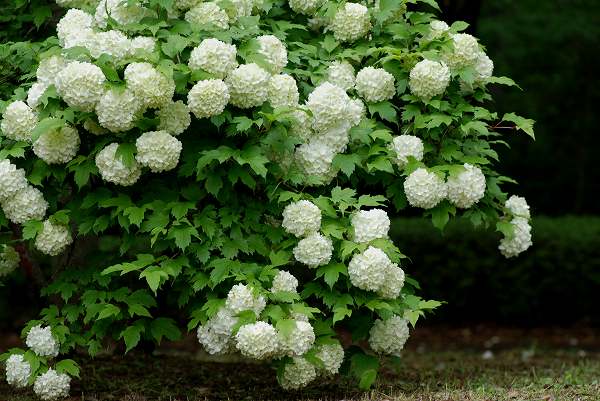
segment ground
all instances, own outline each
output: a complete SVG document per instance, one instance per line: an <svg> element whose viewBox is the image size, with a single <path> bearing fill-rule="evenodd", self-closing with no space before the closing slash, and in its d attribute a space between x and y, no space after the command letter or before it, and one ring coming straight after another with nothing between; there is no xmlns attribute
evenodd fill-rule
<svg viewBox="0 0 600 401"><path fill-rule="evenodd" d="M280 390L274 378L274 373L268 366L239 363L214 363L200 360L192 339L182 345L163 348L154 356L132 353L125 357L107 356L90 361L76 357L82 365L82 380L74 380L70 401L125 401L260 400L431 401L506 401L532 400L555 401L600 400L600 331L592 329L548 329L534 330L512 329L485 326L468 328L433 327L415 330L399 365L386 365L374 391L367 393L358 392L351 382L338 378L319 381L301 392L285 392ZM29 391L15 393L3 382L0 386L0 398L10 401L29 401L35 399Z"/></svg>

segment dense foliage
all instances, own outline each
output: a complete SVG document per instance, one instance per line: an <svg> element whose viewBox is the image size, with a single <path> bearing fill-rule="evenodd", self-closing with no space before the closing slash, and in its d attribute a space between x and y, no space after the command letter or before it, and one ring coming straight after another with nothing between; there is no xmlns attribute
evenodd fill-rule
<svg viewBox="0 0 600 401"><path fill-rule="evenodd" d="M5 235L0 273L7 274L20 264L30 270L52 304L22 330L29 350L11 350L7 355L7 380L18 387L34 383L34 391L45 400L67 395L71 375L78 375L78 366L69 358L56 363L52 359L79 346L96 355L108 339L123 340L126 353L143 341L178 340L184 327L197 331L199 341L208 353L240 352L245 357L274 361L281 385L288 390L305 386L319 374L350 373L367 389L375 379L381 355L399 356L412 324L440 302L423 300L417 293L418 284L400 269L405 256L388 237L390 221L384 209L421 208L440 230L453 216L465 216L475 225L495 226L504 236L498 249L511 258L531 246L529 207L523 198L503 193L500 184L513 181L495 171L496 147L505 145L502 132L521 129L533 137L533 122L510 112L501 116L487 109L489 84L515 85L509 78L493 76L493 64L474 37L463 33L466 23L445 24L423 10L437 7L434 1L377 1L364 4L326 1L135 1L103 0L97 6L90 1L59 1L64 6L73 6L57 24L57 43L41 55L35 82L3 103L0 185Z"/></svg>

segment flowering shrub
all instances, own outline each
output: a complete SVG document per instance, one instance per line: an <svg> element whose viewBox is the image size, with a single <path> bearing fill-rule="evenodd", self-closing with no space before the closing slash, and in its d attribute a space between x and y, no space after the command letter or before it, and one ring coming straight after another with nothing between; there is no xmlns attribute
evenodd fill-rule
<svg viewBox="0 0 600 401"><path fill-rule="evenodd" d="M382 356L398 357L416 320L440 303L418 297L419 285L402 270L406 256L388 238L390 212L419 208L441 230L451 217L462 216L477 225L495 225L504 236L498 248L509 258L531 246L529 207L523 198L507 196L499 186L512 180L493 170L505 133L521 129L533 137L533 122L512 113L501 116L488 110L491 84L515 85L509 78L492 76L493 65L476 39L461 32L467 25L459 22L449 26L423 10L437 7L433 0L384 0L355 3L318 0L246 0L203 2L191 0L59 1L67 10L57 26L57 44L41 56L34 84L2 104L2 148L0 152L1 225L7 236L1 252L0 274L7 275L25 260L45 283L42 293L55 301L23 330L29 350L14 349L5 354L8 381L16 386L30 386L44 401L65 396L79 368L71 359L53 360L81 346L94 356L108 339L123 341L125 353L144 341L178 340L184 330L196 331L199 343L210 354L235 353L276 364L279 383L288 390L304 387L320 375L353 374L364 389L374 382Z"/></svg>

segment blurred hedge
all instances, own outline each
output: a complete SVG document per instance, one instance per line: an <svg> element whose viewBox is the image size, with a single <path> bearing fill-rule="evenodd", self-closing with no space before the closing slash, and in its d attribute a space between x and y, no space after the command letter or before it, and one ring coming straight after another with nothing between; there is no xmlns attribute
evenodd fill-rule
<svg viewBox="0 0 600 401"><path fill-rule="evenodd" d="M595 322L600 321L600 217L569 217L551 218L539 217L533 220L534 247L518 257L507 260L501 256L497 249L499 234L492 231L476 230L466 221L456 221L449 224L443 234L426 222L418 219L397 219L392 226L392 236L399 246L411 259L403 268L421 283L424 296L448 302L429 320L458 322L483 321L529 324L558 324L590 319Z"/></svg>

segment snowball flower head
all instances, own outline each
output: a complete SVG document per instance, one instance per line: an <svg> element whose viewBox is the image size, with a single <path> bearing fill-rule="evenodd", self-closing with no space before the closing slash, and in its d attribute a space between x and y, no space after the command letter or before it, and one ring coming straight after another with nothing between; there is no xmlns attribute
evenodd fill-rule
<svg viewBox="0 0 600 401"><path fill-rule="evenodd" d="M99 124L103 127L115 133L126 131L133 128L136 120L142 111L142 105L132 91L128 89L119 89L115 88L106 91L96 106L96 112Z"/></svg>
<svg viewBox="0 0 600 401"><path fill-rule="evenodd" d="M313 126L318 131L325 130L334 127L347 120L349 112L348 105L351 100L345 91L341 88L328 82L325 82L314 89L309 96L306 105L313 114Z"/></svg>
<svg viewBox="0 0 600 401"><path fill-rule="evenodd" d="M469 66L474 66L479 58L480 52L479 46L476 38L469 34L460 33L458 34L452 34L453 52L445 56L446 61L452 70L460 69Z"/></svg>
<svg viewBox="0 0 600 401"><path fill-rule="evenodd" d="M295 248L293 249L293 253L296 260L313 268L329 263L332 255L333 249L332 241L321 234L316 232L299 241Z"/></svg>
<svg viewBox="0 0 600 401"><path fill-rule="evenodd" d="M371 28L370 16L369 13L368 8L360 4L348 2L337 11L329 27L333 32L335 39L344 42L352 42L367 35Z"/></svg>
<svg viewBox="0 0 600 401"><path fill-rule="evenodd" d="M326 80L331 83L347 91L353 88L355 83L355 71L353 66L349 63L345 61L334 61L328 68L326 72Z"/></svg>
<svg viewBox="0 0 600 401"><path fill-rule="evenodd" d="M34 383L34 392L39 398L45 401L51 401L69 396L71 378L67 375L62 373L58 373L51 368L48 371L37 377Z"/></svg>
<svg viewBox="0 0 600 401"><path fill-rule="evenodd" d="M241 65L233 70L227 78L225 82L229 88L230 96L230 101L233 105L243 109L259 106L267 100L270 74L255 63Z"/></svg>
<svg viewBox="0 0 600 401"><path fill-rule="evenodd" d="M36 325L29 330L26 339L26 345L39 356L53 358L58 356L60 345L53 335L50 326L43 327L40 325Z"/></svg>
<svg viewBox="0 0 600 401"><path fill-rule="evenodd" d="M142 134L136 141L136 150L137 148L136 160L143 166L150 168L151 171L156 173L171 170L177 166L182 148L181 142L166 131L153 131Z"/></svg>
<svg viewBox="0 0 600 401"><path fill-rule="evenodd" d="M422 60L414 66L409 75L409 88L414 95L422 99L427 100L444 93L450 81L451 75L448 66L442 62L427 60Z"/></svg>
<svg viewBox="0 0 600 401"><path fill-rule="evenodd" d="M346 147L349 142L349 136L350 124L347 122L343 122L337 126L328 129L319 133L318 135L311 139L311 142L320 144L331 150L334 153L340 153L345 151Z"/></svg>
<svg viewBox="0 0 600 401"><path fill-rule="evenodd" d="M281 270L277 273L273 280L271 290L269 290L273 293L278 292L290 292L297 293L298 281L293 275L286 271Z"/></svg>
<svg viewBox="0 0 600 401"><path fill-rule="evenodd" d="M11 273L19 266L20 260L20 256L18 252L11 246L7 245L2 245L0 248L0 277L6 276Z"/></svg>
<svg viewBox="0 0 600 401"><path fill-rule="evenodd" d="M447 190L444 181L438 177L435 173L427 171L425 168L418 168L407 177L404 183L404 188L407 199L411 206L426 209L431 209L441 202L446 196Z"/></svg>
<svg viewBox="0 0 600 401"><path fill-rule="evenodd" d="M12 196L2 201L2 208L6 217L15 224L21 224L29 220L40 220L44 218L48 205L42 194L38 189L31 186L28 186L23 189L18 191Z"/></svg>
<svg viewBox="0 0 600 401"><path fill-rule="evenodd" d="M323 4L323 0L288 0L289 5L292 10L298 13L302 14L311 15Z"/></svg>
<svg viewBox="0 0 600 401"><path fill-rule="evenodd" d="M23 169L19 169L7 159L2 159L0 162L0 200L4 200L13 196L19 191L24 189L28 186L28 182L25 176L25 172Z"/></svg>
<svg viewBox="0 0 600 401"><path fill-rule="evenodd" d="M8 384L13 386L17 388L23 388L27 386L29 378L31 374L31 367L29 363L24 359L23 355L17 354L12 354L6 361L6 379Z"/></svg>
<svg viewBox="0 0 600 401"><path fill-rule="evenodd" d="M132 38L130 44L130 55L143 58L148 55L153 53L156 47L156 40L152 37L137 36L139 37Z"/></svg>
<svg viewBox="0 0 600 401"><path fill-rule="evenodd" d="M329 375L334 375L338 373L341 366L343 362L345 353L343 348L339 342L332 344L325 344L321 345L317 348L317 352L315 356L323 362L323 366L322 368L323 372Z"/></svg>
<svg viewBox="0 0 600 401"><path fill-rule="evenodd" d="M141 174L141 168L137 161L133 161L130 165L126 165L116 154L118 147L118 143L110 143L96 155L95 162L103 179L108 182L124 186L129 186L134 184L139 178Z"/></svg>
<svg viewBox="0 0 600 401"><path fill-rule="evenodd" d="M36 109L41 103L41 99L48 87L46 84L39 82L34 82L28 92L27 101L27 105L33 109Z"/></svg>
<svg viewBox="0 0 600 401"><path fill-rule="evenodd" d="M356 77L356 82L355 86L358 94L368 102L379 102L393 98L396 92L395 85L395 81L393 75L381 68L367 67L359 71Z"/></svg>
<svg viewBox="0 0 600 401"><path fill-rule="evenodd" d="M359 243L365 243L380 238L386 238L390 227L390 220L386 212L381 209L372 209L367 211L363 210L360 211L354 215L351 221L352 226L354 229L354 240Z"/></svg>
<svg viewBox="0 0 600 401"><path fill-rule="evenodd" d="M392 264L385 272L385 279L382 286L378 291L378 293L382 298L389 299L395 299L399 296L402 289L404 285L405 277L404 271L396 264Z"/></svg>
<svg viewBox="0 0 600 401"><path fill-rule="evenodd" d="M355 126L359 125L362 120L366 115L366 108L362 100L358 99L351 99L351 100L348 106L349 117L349 121L351 126Z"/></svg>
<svg viewBox="0 0 600 401"><path fill-rule="evenodd" d="M136 23L145 17L150 15L149 10L143 7L137 2L118 0L100 0L94 17L97 25L101 28L106 28L109 16L118 23L123 25Z"/></svg>
<svg viewBox="0 0 600 401"><path fill-rule="evenodd" d="M464 165L464 170L457 175L449 177L447 181L447 198L455 205L460 208L469 208L478 202L485 195L486 183L485 177L481 169L466 163Z"/></svg>
<svg viewBox="0 0 600 401"><path fill-rule="evenodd" d="M304 141L308 141L312 137L314 133L311 123L311 116L308 114L306 106L300 106L291 113L291 122L289 131L290 135L295 136L299 138Z"/></svg>
<svg viewBox="0 0 600 401"><path fill-rule="evenodd" d="M31 134L37 124L38 120L36 115L30 107L25 103L21 101L15 101L8 105L3 114L3 119L0 125L3 135L10 139L17 141L31 141Z"/></svg>
<svg viewBox="0 0 600 401"><path fill-rule="evenodd" d="M380 319L377 319L370 331L369 344L373 351L384 354L399 356L409 336L408 321L396 315L384 321Z"/></svg>
<svg viewBox="0 0 600 401"><path fill-rule="evenodd" d="M124 34L120 31L116 30L110 30L103 32L98 32L92 35L86 47L90 50L90 55L94 58L99 58L101 55L106 54L118 61L122 60L131 54L131 40Z"/></svg>
<svg viewBox="0 0 600 401"><path fill-rule="evenodd" d="M251 310L257 315L257 318L264 309L266 305L266 301L262 295L256 296L253 293L252 289L246 285L239 283L231 288L227 296L225 306L234 316L244 311Z"/></svg>
<svg viewBox="0 0 600 401"><path fill-rule="evenodd" d="M216 315L209 319L206 324L198 327L197 336L199 343L202 344L206 351L212 355L224 354L230 352L233 347L232 334L234 326L238 323L238 318L234 317L227 308L221 308Z"/></svg>
<svg viewBox="0 0 600 401"><path fill-rule="evenodd" d="M75 128L68 126L63 126L43 133L33 144L33 150L36 155L48 164L65 164L74 158L79 150L80 140L78 132Z"/></svg>
<svg viewBox="0 0 600 401"><path fill-rule="evenodd" d="M192 8L201 2L201 0L175 0L174 3L174 8L179 11L183 11L188 10Z"/></svg>
<svg viewBox="0 0 600 401"><path fill-rule="evenodd" d="M236 59L237 51L236 46L231 44L226 43L214 38L203 39L200 45L193 49L191 53L188 65L192 70L203 70L219 78L223 79L233 70L238 67L238 63Z"/></svg>
<svg viewBox="0 0 600 401"><path fill-rule="evenodd" d="M331 178L332 170L332 165L333 159L336 153L334 149L322 142L314 141L302 145L296 148L295 155L295 159L298 164L306 174L316 176L324 180Z"/></svg>
<svg viewBox="0 0 600 401"><path fill-rule="evenodd" d="M199 119L213 116L221 114L224 110L230 99L229 87L220 79L207 79L199 82L192 87L188 94L188 106L191 112Z"/></svg>
<svg viewBox="0 0 600 401"><path fill-rule="evenodd" d="M279 335L280 352L288 356L300 356L306 353L313 346L315 339L315 335L313 327L308 322L302 321L295 321L295 327L289 334L285 335L280 332Z"/></svg>
<svg viewBox="0 0 600 401"><path fill-rule="evenodd" d="M505 207L509 210L512 215L518 217L522 217L528 219L530 218L530 208L525 198L520 196L512 195L505 203Z"/></svg>
<svg viewBox="0 0 600 401"><path fill-rule="evenodd" d="M280 385L287 390L305 387L316 378L316 371L314 366L304 358L300 357L294 357L292 363L286 364L280 381Z"/></svg>
<svg viewBox="0 0 600 401"><path fill-rule="evenodd" d="M159 120L158 129L166 131L173 135L178 135L184 132L188 128L191 123L191 118L188 106L183 101L179 101L167 103L156 113Z"/></svg>
<svg viewBox="0 0 600 401"><path fill-rule="evenodd" d="M92 63L73 61L66 66L63 70L58 73L55 84L59 95L69 106L85 112L92 112L97 103L104 92L105 77L101 69Z"/></svg>
<svg viewBox="0 0 600 401"><path fill-rule="evenodd" d="M307 200L300 200L286 206L282 214L283 218L282 226L285 230L285 231L298 237L302 237L319 231L321 223L321 210L313 203Z"/></svg>
<svg viewBox="0 0 600 401"><path fill-rule="evenodd" d="M53 223L49 220L44 221L42 231L37 235L34 246L43 253L51 256L55 256L63 252L66 248L66 247L72 243L72 239L71 234L67 226Z"/></svg>
<svg viewBox="0 0 600 401"><path fill-rule="evenodd" d="M276 329L271 325L263 321L259 321L252 324L248 324L241 327L235 337L235 341L236 347L244 356L260 360L269 358L275 355L279 349L278 336Z"/></svg>
<svg viewBox="0 0 600 401"><path fill-rule="evenodd" d="M292 107L298 104L299 98L299 94L296 82L292 76L285 74L280 74L272 76L269 82L268 95L268 100L273 108L282 107Z"/></svg>
<svg viewBox="0 0 600 401"><path fill-rule="evenodd" d="M185 15L184 19L192 25L199 25L206 29L227 30L229 27L229 17L225 11L214 2L207 2L205 3L200 3L189 10Z"/></svg>
<svg viewBox="0 0 600 401"><path fill-rule="evenodd" d="M57 26L57 38L58 36L60 46L66 49L77 46L84 46L88 44L89 40L93 35L92 24L93 26L93 17L86 12L78 9L73 8L68 10L58 23Z"/></svg>
<svg viewBox="0 0 600 401"><path fill-rule="evenodd" d="M288 61L287 56L287 51L283 43L274 35L263 35L256 38L259 45L258 53L263 56L268 66L264 67L272 74L279 74L287 64Z"/></svg>
<svg viewBox="0 0 600 401"><path fill-rule="evenodd" d="M124 75L127 86L139 99L143 105L152 108L158 108L171 101L175 89L175 85L174 81L157 70L149 63L144 62L140 63L132 63L127 66L124 72Z"/></svg>
<svg viewBox="0 0 600 401"><path fill-rule="evenodd" d="M494 68L494 64L492 60L482 51L479 54L475 64L475 71L476 73L475 80L477 83L481 83L492 77Z"/></svg>
<svg viewBox="0 0 600 401"><path fill-rule="evenodd" d="M430 30L429 39L431 40L439 38L444 35L444 33L448 32L450 28L446 22L437 20L435 20L430 22L429 26Z"/></svg>
<svg viewBox="0 0 600 401"><path fill-rule="evenodd" d="M350 262L348 267L348 271L351 283L355 286L364 290L371 291L378 291L382 286L386 278L386 273L392 264L388 256L380 249L370 245L365 251L354 256Z"/></svg>
<svg viewBox="0 0 600 401"><path fill-rule="evenodd" d="M54 55L41 60L36 71L37 81L48 86L55 84L56 78L57 76L70 62L58 55ZM73 10L68 10L67 15L72 11Z"/></svg>
<svg viewBox="0 0 600 401"><path fill-rule="evenodd" d="M513 236L505 237L500 241L499 249L503 256L510 258L517 256L529 248L532 244L531 227L527 218L521 217L514 217L510 222L513 228Z"/></svg>
<svg viewBox="0 0 600 401"><path fill-rule="evenodd" d="M393 138L390 148L395 155L395 161L399 168L404 168L408 162L408 157L412 157L418 161L423 160L424 148L422 140L416 136L408 135L401 135Z"/></svg>

